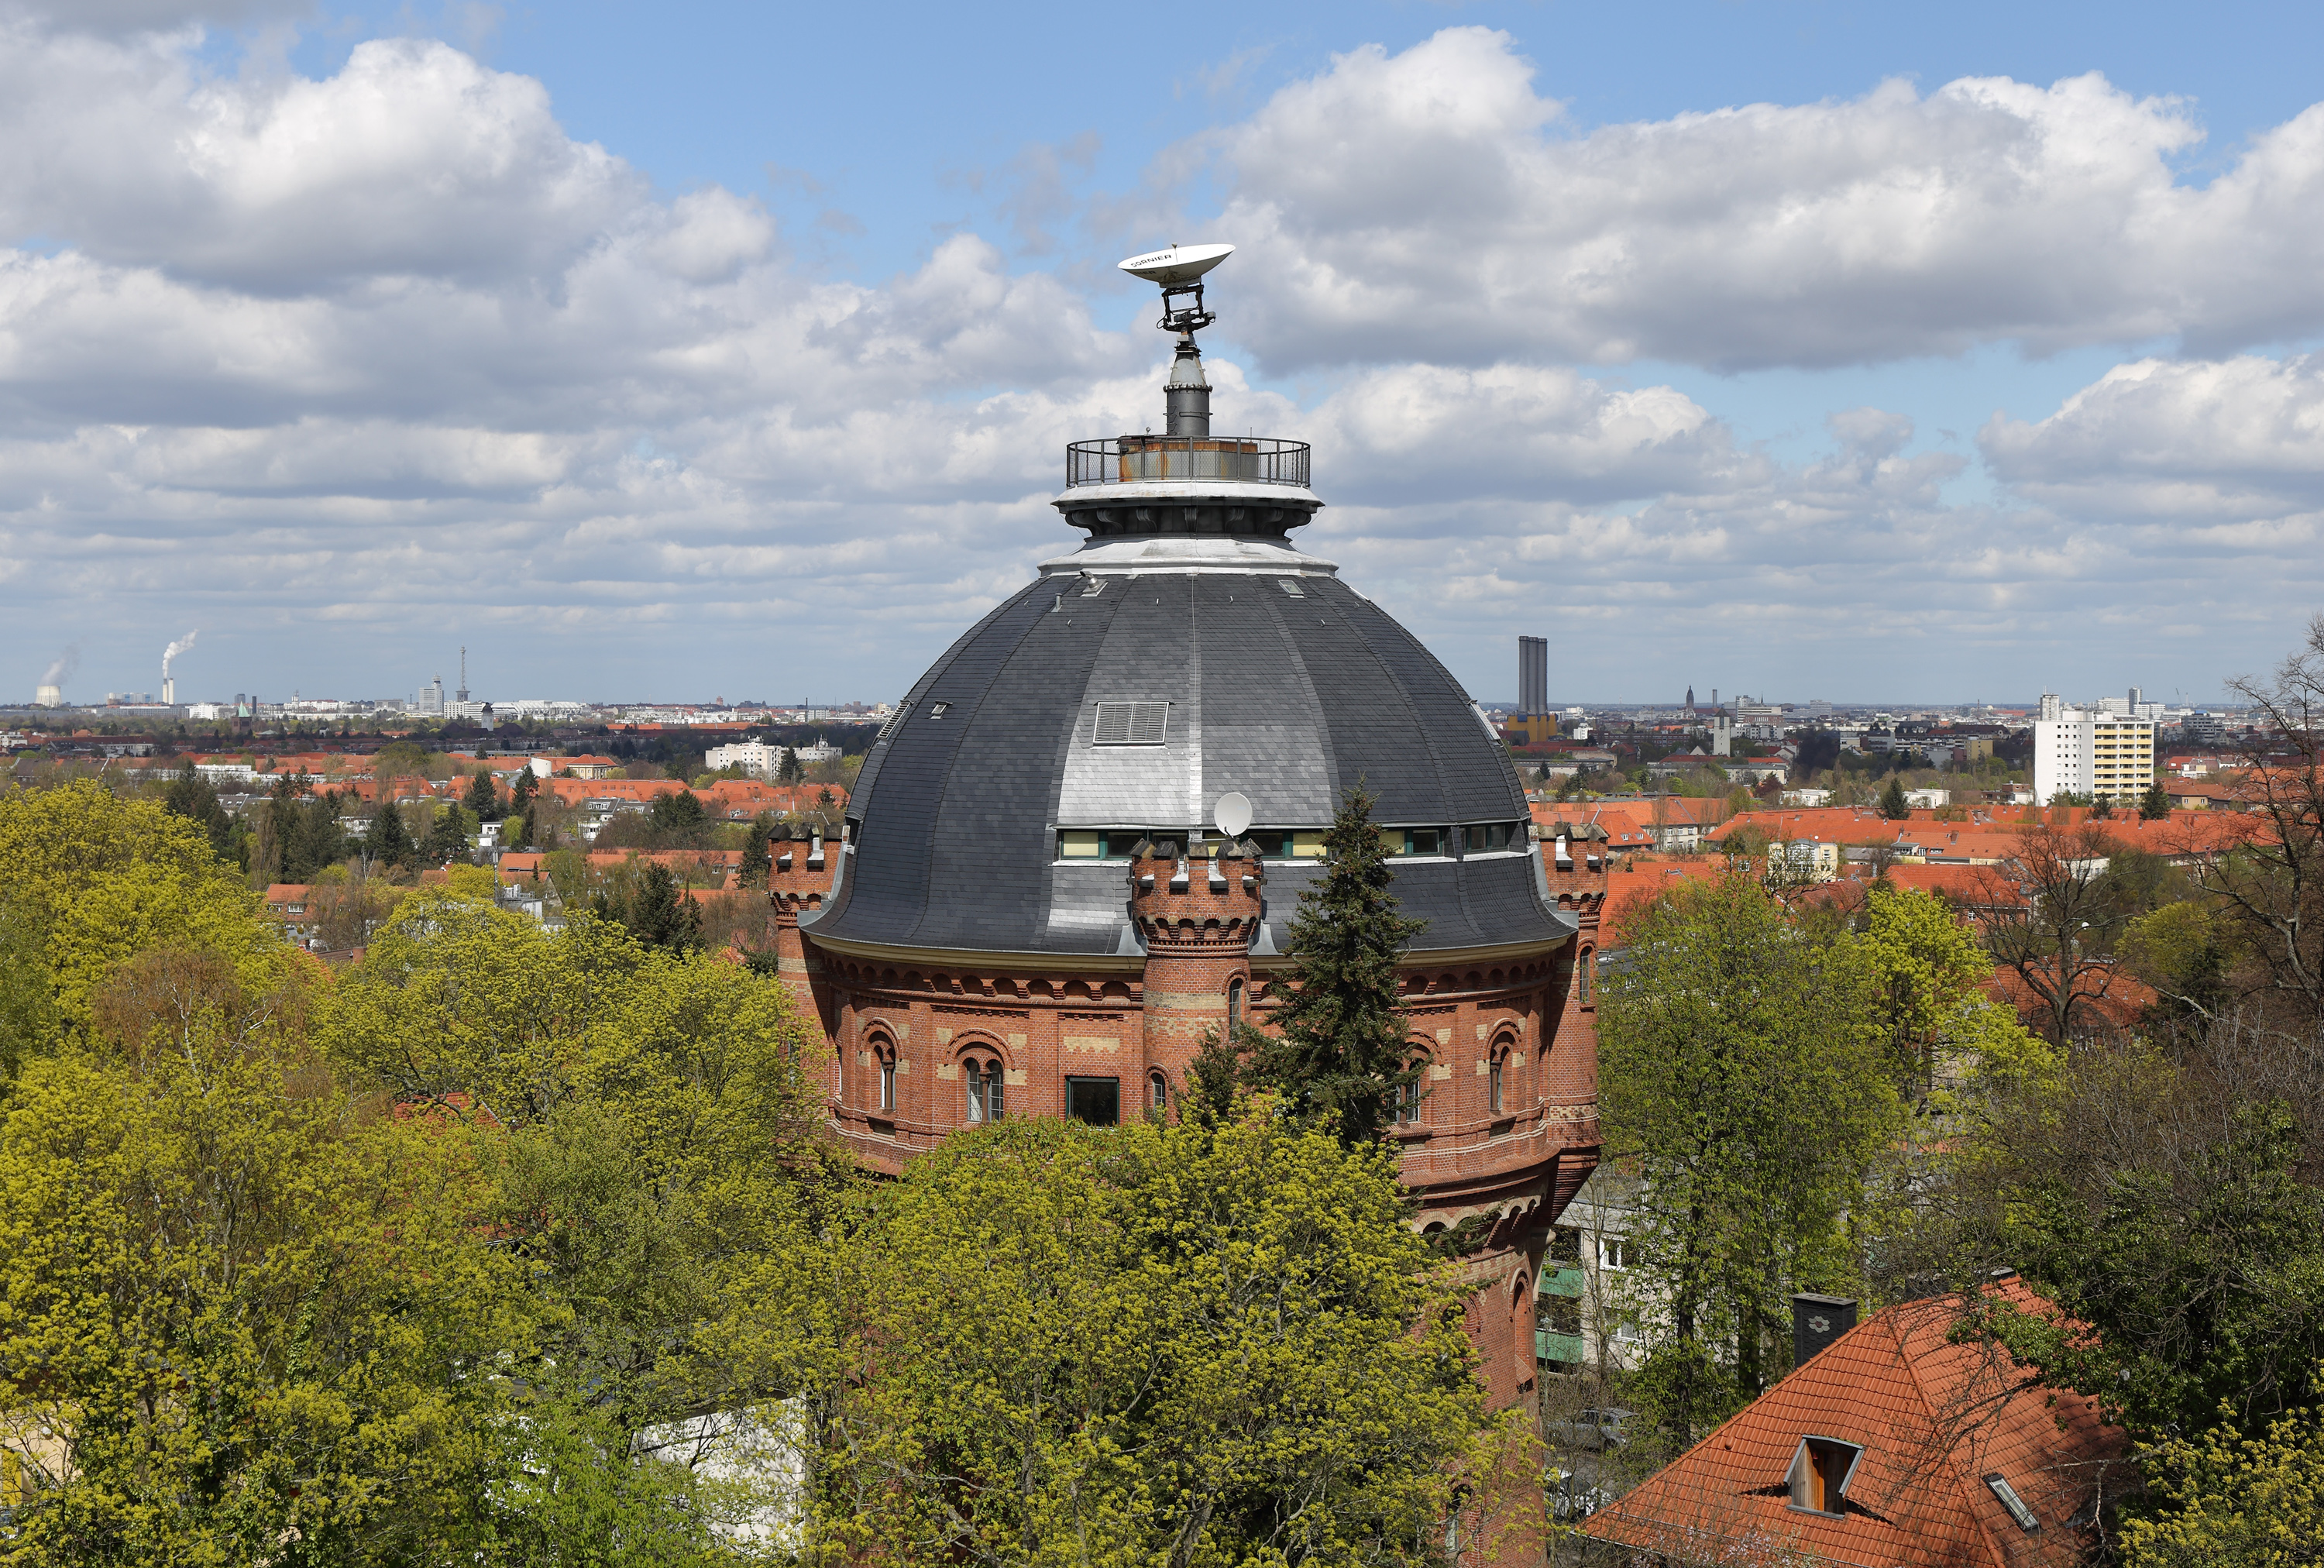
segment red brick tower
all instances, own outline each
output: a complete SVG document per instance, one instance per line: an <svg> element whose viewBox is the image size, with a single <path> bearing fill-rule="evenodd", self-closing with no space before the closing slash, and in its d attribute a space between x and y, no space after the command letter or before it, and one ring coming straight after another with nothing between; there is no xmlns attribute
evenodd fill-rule
<svg viewBox="0 0 2324 1568"><path fill-rule="evenodd" d="M1249 954L1262 915L1263 863L1256 846L1228 841L1213 846L1144 840L1132 849L1129 873L1130 918L1146 946L1142 989L1142 1029L1148 1070L1164 1072L1172 1085L1182 1084L1187 1063L1211 1031L1222 1033L1240 1021L1251 988Z"/></svg>
<svg viewBox="0 0 2324 1568"><path fill-rule="evenodd" d="M833 874L821 828L793 826L777 829L770 846L769 894L775 914L776 943L780 977L792 992L802 1018L821 1018L823 1029L829 1034L833 1020L823 1017L813 982L816 966L801 938L799 921L801 914L820 909L832 887Z"/></svg>

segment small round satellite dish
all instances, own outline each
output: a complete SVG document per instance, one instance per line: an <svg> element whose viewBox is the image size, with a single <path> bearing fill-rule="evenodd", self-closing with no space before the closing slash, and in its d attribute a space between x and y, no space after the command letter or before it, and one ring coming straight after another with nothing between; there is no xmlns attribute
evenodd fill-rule
<svg viewBox="0 0 2324 1568"><path fill-rule="evenodd" d="M1250 827L1252 817L1251 802L1242 793L1231 791L1219 797L1214 806L1214 820L1218 827L1230 838L1240 838Z"/></svg>
<svg viewBox="0 0 2324 1568"><path fill-rule="evenodd" d="M1191 245L1174 245L1131 257L1118 263L1119 269L1147 281L1166 286L1191 283L1222 263L1234 251L1232 244L1209 244Z"/></svg>

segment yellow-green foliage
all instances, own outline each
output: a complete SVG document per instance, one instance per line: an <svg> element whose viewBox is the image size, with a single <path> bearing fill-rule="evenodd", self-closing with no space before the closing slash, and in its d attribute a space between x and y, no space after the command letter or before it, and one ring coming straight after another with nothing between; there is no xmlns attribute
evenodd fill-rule
<svg viewBox="0 0 2324 1568"><path fill-rule="evenodd" d="M2167 1441L2147 1454L2148 1466L2167 1511L2127 1522L2123 1532L2124 1559L2130 1568L2304 1568L2324 1561L2324 1424L2314 1410L2300 1410L2272 1425L2264 1437L2242 1437L2227 1425L2197 1438Z"/></svg>
<svg viewBox="0 0 2324 1568"><path fill-rule="evenodd" d="M478 1222L490 1203L496 1149L453 1122L387 1116L343 1094L298 1048L293 1019L240 991L231 966L206 955L159 951L121 967L96 1001L104 1044L29 1063L0 1125L0 1403L21 1472L34 1490L0 1559L23 1563L218 1563L268 1561L293 1531L312 1561L379 1562L433 1559L459 1536L504 1388L492 1373L494 1352L528 1343L528 1304L511 1259L487 1244Z"/></svg>
<svg viewBox="0 0 2324 1568"><path fill-rule="evenodd" d="M2011 1010L1993 1002L1986 990L1994 967L1969 929L1943 901L1923 891L1876 885L1869 896L1866 927L1858 944L1872 973L1877 1022L1899 1079L1919 1108L1943 1115L1963 1108L1963 1092L2053 1081L2061 1065L2055 1050L2023 1028Z"/></svg>
<svg viewBox="0 0 2324 1568"><path fill-rule="evenodd" d="M1265 1102L1219 1128L1139 1125L1102 1132L1055 1122L1007 1124L946 1142L877 1197L846 1266L860 1311L854 1342L864 1378L842 1388L823 1503L833 1553L853 1546L894 1562L1111 1564L1427 1562L1463 1484L1487 1491L1515 1436L1489 1419L1459 1314L1464 1289L1407 1230L1389 1157L1280 1121Z"/></svg>
<svg viewBox="0 0 2324 1568"><path fill-rule="evenodd" d="M531 1282L544 1359L525 1371L532 1467L509 1482L494 1538L519 1561L586 1558L617 1527L641 1559L680 1561L709 1549L708 1521L743 1516L767 1500L761 1482L661 1468L630 1473L632 1440L695 1412L764 1407L826 1377L836 1339L835 1279L828 1241L845 1195L847 1164L819 1116L827 1047L793 1019L787 989L735 964L642 949L617 925L581 916L559 933L452 891L408 897L335 992L320 1033L340 1070L402 1098L451 1105L503 1130L507 1148L494 1227Z"/></svg>
<svg viewBox="0 0 2324 1568"><path fill-rule="evenodd" d="M300 961L265 919L262 902L232 869L216 859L201 829L152 801L115 797L92 781L46 790L14 789L0 797L0 964L17 970L0 1003L0 1053L14 1063L87 1032L92 996L111 968L137 953L161 946L208 953L228 963L244 992L256 996L278 989L300 973Z"/></svg>

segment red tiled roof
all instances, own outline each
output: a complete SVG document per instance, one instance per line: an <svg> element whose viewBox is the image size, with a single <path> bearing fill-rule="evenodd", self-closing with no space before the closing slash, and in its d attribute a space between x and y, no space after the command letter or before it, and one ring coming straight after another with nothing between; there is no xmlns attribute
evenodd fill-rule
<svg viewBox="0 0 2324 1568"><path fill-rule="evenodd" d="M1591 1536L1689 1560L1730 1561L1752 1547L1849 1568L2015 1568L2070 1564L2091 1541L2086 1517L2099 1480L2126 1462L2126 1434L2100 1422L2092 1399L2040 1387L1998 1347L1947 1342L1969 1299L1950 1295L1892 1306L1858 1325L1642 1485L1587 1521ZM1861 1446L1863 1452L1837 1517L1791 1506L1786 1480L1803 1438L1812 1435ZM2038 1530L2024 1530L1983 1478L1997 1472L2037 1517ZM1993 1291L2022 1309L2052 1315L2054 1308L2014 1279Z"/></svg>

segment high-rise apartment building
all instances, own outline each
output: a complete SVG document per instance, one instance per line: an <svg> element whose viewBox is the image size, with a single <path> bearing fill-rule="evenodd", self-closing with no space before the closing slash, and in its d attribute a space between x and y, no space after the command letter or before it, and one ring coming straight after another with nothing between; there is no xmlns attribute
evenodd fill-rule
<svg viewBox="0 0 2324 1568"><path fill-rule="evenodd" d="M2136 801L2154 784L2154 722L2098 710L2064 707L2054 696L2044 696L2042 718L2034 724L2034 790L2036 800L2047 806L2061 792L2126 804Z"/></svg>

